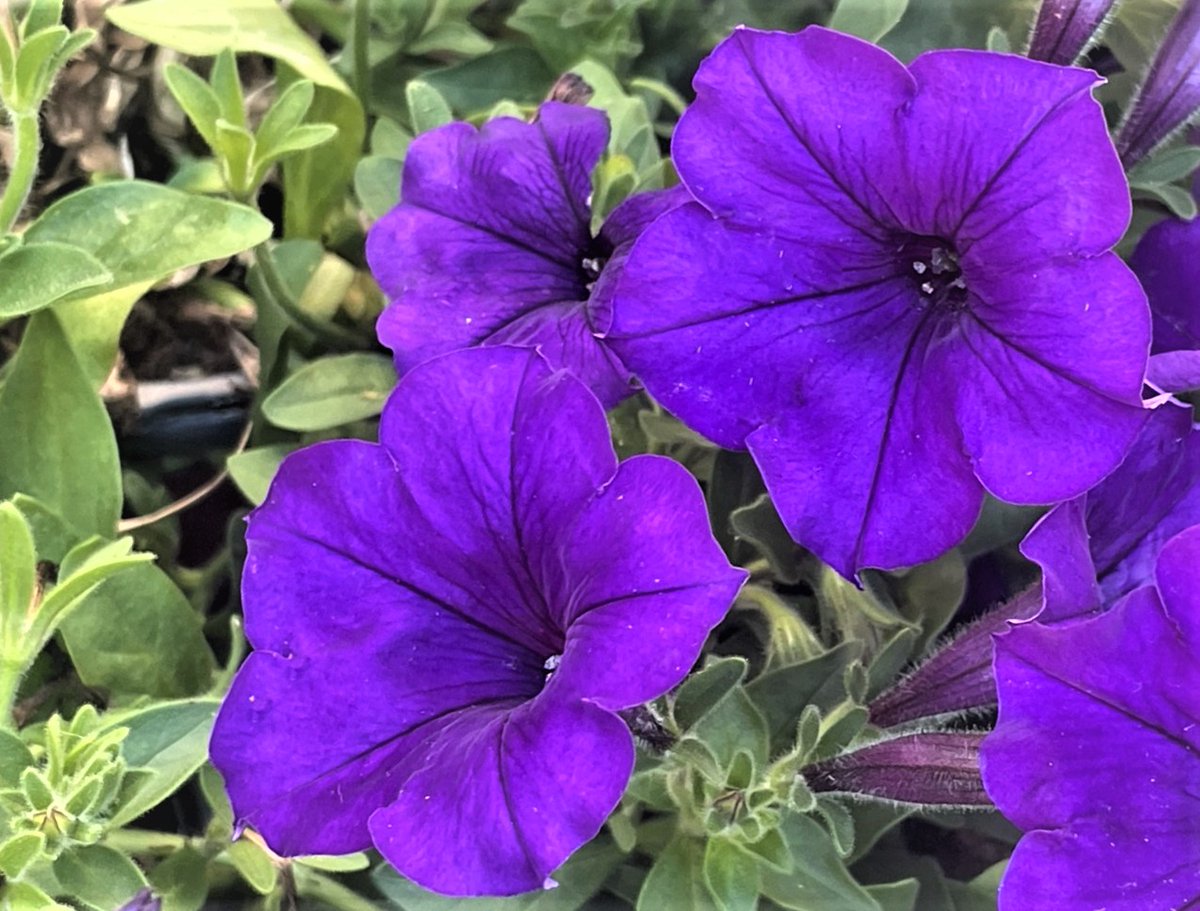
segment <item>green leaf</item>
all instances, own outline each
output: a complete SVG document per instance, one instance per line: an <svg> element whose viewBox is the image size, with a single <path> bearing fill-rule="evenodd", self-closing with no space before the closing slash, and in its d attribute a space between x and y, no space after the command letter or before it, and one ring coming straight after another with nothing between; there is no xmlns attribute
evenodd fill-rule
<svg viewBox="0 0 1200 911"><path fill-rule="evenodd" d="M64 26L56 25L25 38L17 53L14 72L14 107L18 112L31 111L39 105L48 93L54 72L53 63L55 56L69 36L69 30Z"/></svg>
<svg viewBox="0 0 1200 911"><path fill-rule="evenodd" d="M371 860L363 851L345 855L310 855L294 857L294 862L317 870L328 872L354 872L366 869L370 866Z"/></svg>
<svg viewBox="0 0 1200 911"><path fill-rule="evenodd" d="M825 829L811 817L790 813L784 820L780 830L792 853L794 866L790 873L781 873L765 867L761 872L761 893L784 908L800 911L881 911L879 904L848 872Z"/></svg>
<svg viewBox="0 0 1200 911"><path fill-rule="evenodd" d="M301 124L313 103L315 95L315 86L310 80L302 79L293 83L284 90L264 116L255 135L259 156L269 157L276 145L280 143Z"/></svg>
<svg viewBox="0 0 1200 911"><path fill-rule="evenodd" d="M239 489L250 502L257 505L265 500L271 483L280 464L284 458L298 447L294 444L275 444L247 450L229 457L226 463L230 475Z"/></svg>
<svg viewBox="0 0 1200 911"><path fill-rule="evenodd" d="M446 21L438 24L424 32L418 39L410 43L405 52L410 55L433 55L450 54L463 57L474 57L492 50L493 43L483 34L465 22Z"/></svg>
<svg viewBox="0 0 1200 911"><path fill-rule="evenodd" d="M785 750L791 746L801 714L809 704L826 711L843 701L846 695L842 680L845 669L861 653L861 645L856 642L844 642L821 656L762 674L746 686L747 693L766 720L772 751Z"/></svg>
<svg viewBox="0 0 1200 911"><path fill-rule="evenodd" d="M378 415L396 383L396 372L390 358L363 352L322 358L305 365L290 376L262 402L262 410L267 419L281 428L298 431L322 430Z"/></svg>
<svg viewBox="0 0 1200 911"><path fill-rule="evenodd" d="M9 879L17 879L40 854L45 846L45 836L40 832L27 832L10 837L0 848L0 874Z"/></svg>
<svg viewBox="0 0 1200 911"><path fill-rule="evenodd" d="M366 213L372 220L377 220L393 208L399 201L403 161L379 155L372 155L363 158L356 167L354 178L355 194Z"/></svg>
<svg viewBox="0 0 1200 911"><path fill-rule="evenodd" d="M524 0L506 23L508 27L527 35L533 45L551 67L561 72L587 58L594 59L613 69L633 58L642 50L636 19L639 8L647 5L650 0Z"/></svg>
<svg viewBox="0 0 1200 911"><path fill-rule="evenodd" d="M687 678L676 693L673 702L673 716L681 732L689 730L721 701L745 676L748 665L744 658L732 657L710 658L703 669Z"/></svg>
<svg viewBox="0 0 1200 911"><path fill-rule="evenodd" d="M704 881L721 911L753 911L757 908L759 893L759 866L754 857L746 852L729 839L714 837L708 840L705 851L703 866Z"/></svg>
<svg viewBox="0 0 1200 911"><path fill-rule="evenodd" d="M209 687L217 664L203 634L203 621L169 577L159 567L145 564L110 579L89 593L61 627L62 638L83 684L115 693L140 694L166 698L194 695Z"/></svg>
<svg viewBox="0 0 1200 911"><path fill-rule="evenodd" d="M205 857L191 848L185 847L154 866L148 877L151 885L162 901L162 911L201 911L207 899L209 888Z"/></svg>
<svg viewBox="0 0 1200 911"><path fill-rule="evenodd" d="M198 75L186 67L175 63L169 63L164 70L164 80L169 90L195 128L211 149L215 149L218 141L216 129L217 120L221 118L221 106L216 94L211 86Z"/></svg>
<svg viewBox="0 0 1200 911"><path fill-rule="evenodd" d="M74 847L60 855L53 865L53 871L63 889L73 897L100 911L110 911L124 904L147 884L140 870L128 857L116 850L99 844Z"/></svg>
<svg viewBox="0 0 1200 911"><path fill-rule="evenodd" d="M217 54L213 62L210 77L211 86L219 105L221 119L239 128L247 128L244 99L238 73L236 57L231 49L226 48Z"/></svg>
<svg viewBox="0 0 1200 911"><path fill-rule="evenodd" d="M217 142L215 148L223 168L224 179L231 192L239 198L248 198L253 188L251 181L251 162L255 152L254 136L244 127L220 118L216 124L216 136Z"/></svg>
<svg viewBox="0 0 1200 911"><path fill-rule="evenodd" d="M208 740L220 701L211 697L154 704L146 708L110 713L105 717L107 727L125 727L130 730L122 746L122 755L131 768L144 769L148 773L133 792L125 795L110 822L111 828L126 825L173 793L200 768L206 758Z"/></svg>
<svg viewBox="0 0 1200 911"><path fill-rule="evenodd" d="M0 300L0 320L35 311L73 293L107 284L112 276L105 267L84 249L69 243L48 242L22 244L0 256L0 285L4 290Z"/></svg>
<svg viewBox="0 0 1200 911"><path fill-rule="evenodd" d="M15 787L25 769L34 764L34 759L28 747L20 737L11 731L0 729L0 786L7 787Z"/></svg>
<svg viewBox="0 0 1200 911"><path fill-rule="evenodd" d="M75 910L52 900L46 893L36 886L28 882L13 882L3 884L0 888L0 911L73 911Z"/></svg>
<svg viewBox="0 0 1200 911"><path fill-rule="evenodd" d="M875 42L892 30L901 19L908 5L908 0L840 0L829 21L828 27Z"/></svg>
<svg viewBox="0 0 1200 911"><path fill-rule="evenodd" d="M267 170L271 164L287 157L323 144L332 140L338 135L337 127L331 124L305 124L294 129L275 145L269 154L260 150L256 155L259 163L255 178L256 184L264 178Z"/></svg>
<svg viewBox="0 0 1200 911"><path fill-rule="evenodd" d="M0 394L0 427L4 428L6 443L0 450L0 499L21 492L33 497L83 532L112 536L120 513L122 498L118 455L114 433L108 414L70 347L54 313L41 310L31 318Z"/></svg>
<svg viewBox="0 0 1200 911"><path fill-rule="evenodd" d="M920 881L914 878L910 878L891 883L876 885L866 887L866 891L878 902L883 911L918 911L916 904L920 891Z"/></svg>
<svg viewBox="0 0 1200 911"><path fill-rule="evenodd" d="M501 100L510 100L522 104L535 104L543 98L553 82L555 75L534 50L522 47L507 47L456 65L425 72L421 78L437 91L454 110L467 114L482 112Z"/></svg>
<svg viewBox="0 0 1200 911"><path fill-rule="evenodd" d="M33 534L26 519L12 502L0 503L0 623L7 627L11 618L15 618L15 626L19 629L32 604L37 585L36 556Z"/></svg>
<svg viewBox="0 0 1200 911"><path fill-rule="evenodd" d="M704 867L705 843L701 840L680 835L673 840L654 862L638 896L637 911L717 911L718 906L714 898L705 886Z"/></svg>
<svg viewBox="0 0 1200 911"><path fill-rule="evenodd" d="M1141 162L1130 171L1129 180L1132 186L1137 186L1172 183L1187 177L1200 166L1200 146L1183 146L1162 151Z"/></svg>
<svg viewBox="0 0 1200 911"><path fill-rule="evenodd" d="M50 28L61 23L63 10L63 0L28 0L27 7L24 14L20 19L19 34L22 39L27 38L44 29ZM17 7L18 11L22 4L18 3Z"/></svg>
<svg viewBox="0 0 1200 911"><path fill-rule="evenodd" d="M744 686L735 686L708 712L694 726L691 733L711 750L723 767L729 768L738 752L748 753L760 767L766 763L769 753L769 744L766 722L749 697Z"/></svg>
<svg viewBox="0 0 1200 911"><path fill-rule="evenodd" d="M225 853L245 882L256 892L261 895L267 895L274 891L278 880L278 871L269 855L255 842L242 838L228 847Z"/></svg>
<svg viewBox="0 0 1200 911"><path fill-rule="evenodd" d="M152 282L144 281L85 297L60 301L52 306L92 388L99 389L109 375L116 360L120 332L132 308L151 286Z"/></svg>
<svg viewBox="0 0 1200 911"><path fill-rule="evenodd" d="M157 281L186 267L235 255L271 237L272 224L251 208L223 200L195 196L157 184L140 181L122 181L84 188L52 204L25 234L27 241L56 241L75 244L87 250L113 274L112 287L121 287L144 281Z"/></svg>
<svg viewBox="0 0 1200 911"><path fill-rule="evenodd" d="M449 106L440 93L426 82L415 78L409 82L406 88L406 97L412 126L414 134L420 134L451 122L453 115Z"/></svg>
<svg viewBox="0 0 1200 911"><path fill-rule="evenodd" d="M1194 196L1187 190L1172 184L1147 185L1131 186L1134 199L1148 199L1160 203L1170 211L1175 217L1188 221L1194 219L1197 214L1197 204Z"/></svg>

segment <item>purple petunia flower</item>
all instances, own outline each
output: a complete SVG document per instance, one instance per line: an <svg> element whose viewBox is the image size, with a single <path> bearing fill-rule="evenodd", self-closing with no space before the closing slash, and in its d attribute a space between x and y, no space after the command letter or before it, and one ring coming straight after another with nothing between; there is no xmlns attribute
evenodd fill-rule
<svg viewBox="0 0 1200 911"><path fill-rule="evenodd" d="M1154 565L1163 544L1184 529L1200 523L1200 431L1192 425L1191 409L1170 401L1155 409L1122 465L1099 485L1079 498L1056 506L1039 521L1022 542L1022 553L1042 566L1044 607L1037 617L1042 622L1059 622L1098 610L1152 581Z"/></svg>
<svg viewBox="0 0 1200 911"><path fill-rule="evenodd" d="M1145 418L1139 399L1149 340L1148 306L1134 275L1110 250L1128 224L1131 206L1127 184L1092 92L1096 74L988 52L942 51L923 54L908 69L880 48L815 26L794 35L738 29L700 66L696 99L677 127L672 153L681 178L697 200L662 216L636 241L622 277L610 343L653 395L687 424L724 447L750 449L790 534L847 576L866 566L894 568L931 560L963 538L979 514L985 488L1009 503L1050 503L1078 495L1115 468Z"/></svg>
<svg viewBox="0 0 1200 911"><path fill-rule="evenodd" d="M462 351L432 360L404 377L383 411L379 445L356 441L324 442L292 455L282 464L265 503L251 515L243 587L247 635L255 650L238 674L216 722L210 750L241 821L257 829L278 854L343 853L375 845L402 873L429 889L451 894L510 894L537 888L568 855L595 834L622 794L635 758L630 732L615 712L654 698L682 680L743 581L744 573L731 568L712 537L699 487L684 468L663 457L639 456L617 464L603 410L583 385L530 350L494 347Z"/></svg>
<svg viewBox="0 0 1200 911"><path fill-rule="evenodd" d="M608 143L608 120L601 110L553 102L543 103L533 124L507 117L491 120L478 130L466 123L452 123L418 137L407 152L403 178L403 202L372 227L367 240L367 258L373 273L390 300L376 327L381 342L392 350L401 375L429 357L468 346L504 344L539 347L554 366L570 369L609 407L633 392L629 371L594 333L606 331L611 320L612 289L630 244L654 217L689 198L681 188L634 195L613 211L596 237L591 234L591 173Z"/></svg>
<svg viewBox="0 0 1200 911"><path fill-rule="evenodd" d="M1129 166L1143 159L1190 121L1200 109L1200 0L1182 0L1179 11L1174 17L1151 62L1149 69L1132 102L1127 115L1117 131L1115 141L1122 160Z"/></svg>
<svg viewBox="0 0 1200 911"><path fill-rule="evenodd" d="M1200 527L1194 527L1170 541L1162 550L1151 585L1134 591L1108 612L1085 621L1053 627L1027 623L996 639L996 671L1000 708L997 727L982 749L982 774L988 792L1002 813L1027 833L1018 844L999 888L1000 911L1141 911L1193 908L1200 902L1200 661Z"/></svg>
<svg viewBox="0 0 1200 911"><path fill-rule="evenodd" d="M1038 13L1030 43L1028 54L1030 58L1057 64L1070 64L1075 62L1084 51L1096 38L1103 25L1105 18L1115 4L1115 0L1043 0Z"/></svg>

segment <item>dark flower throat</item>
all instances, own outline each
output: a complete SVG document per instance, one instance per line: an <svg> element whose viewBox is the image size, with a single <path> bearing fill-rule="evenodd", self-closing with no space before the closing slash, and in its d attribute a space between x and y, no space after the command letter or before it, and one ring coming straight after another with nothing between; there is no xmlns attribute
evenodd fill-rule
<svg viewBox="0 0 1200 911"><path fill-rule="evenodd" d="M898 260L903 273L909 276L924 302L936 308L957 311L966 307L968 294L957 253L952 244L942 238L923 236L910 236L903 241L899 249Z"/></svg>

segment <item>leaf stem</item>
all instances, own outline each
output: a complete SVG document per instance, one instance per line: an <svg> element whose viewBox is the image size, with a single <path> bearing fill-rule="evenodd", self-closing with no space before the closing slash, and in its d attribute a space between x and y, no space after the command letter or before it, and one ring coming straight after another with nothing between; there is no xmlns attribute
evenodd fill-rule
<svg viewBox="0 0 1200 911"><path fill-rule="evenodd" d="M370 347L358 334L335 325L321 322L302 310L291 296L276 265L269 241L264 241L255 248L255 259L269 294L289 319L335 350L363 350Z"/></svg>
<svg viewBox="0 0 1200 911"><path fill-rule="evenodd" d="M15 730L17 726L14 717L13 711L17 694L21 681L28 666L28 662L22 659L18 659L5 655L0 655L0 729L9 730Z"/></svg>
<svg viewBox="0 0 1200 911"><path fill-rule="evenodd" d="M30 113L9 112L13 139L13 163L0 202L0 235L8 233L13 229L29 195L36 177L41 142L37 110Z"/></svg>
<svg viewBox="0 0 1200 911"><path fill-rule="evenodd" d="M352 45L353 53L353 78L354 90L363 108L364 112L368 111L370 87L369 35L370 31L370 0L354 0Z"/></svg>

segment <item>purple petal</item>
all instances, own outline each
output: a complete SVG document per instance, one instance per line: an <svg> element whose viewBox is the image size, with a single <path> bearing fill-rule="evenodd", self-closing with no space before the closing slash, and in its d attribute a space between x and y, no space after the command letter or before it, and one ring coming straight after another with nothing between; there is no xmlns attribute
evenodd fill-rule
<svg viewBox="0 0 1200 911"><path fill-rule="evenodd" d="M1146 383L1161 392L1171 394L1200 389L1200 349L1186 351L1171 351L1151 356L1147 368Z"/></svg>
<svg viewBox="0 0 1200 911"><path fill-rule="evenodd" d="M1130 263L1141 282L1149 299L1153 315L1153 352L1200 349L1200 219L1189 222L1167 219L1154 225L1146 232L1133 253Z"/></svg>
<svg viewBox="0 0 1200 911"><path fill-rule="evenodd" d="M1027 534L1020 547L1022 554L1039 565L1043 574L1039 608L1036 616L1043 623L1067 620L1097 611L1102 605L1102 598L1096 577L1096 570L1091 553L1086 522L1086 495L1058 505L1049 511Z"/></svg>
<svg viewBox="0 0 1200 911"><path fill-rule="evenodd" d="M584 701L562 701L549 692L511 712L483 710L467 714L413 751L404 765L405 780L396 800L373 816L369 827L378 849L400 872L422 886L447 895L510 895L542 888L550 873L574 850L594 836L619 801L633 767L634 752L630 732L619 718Z"/></svg>
<svg viewBox="0 0 1200 911"><path fill-rule="evenodd" d="M587 308L590 281L583 266L594 244L590 234L590 173L605 148L609 128L603 111L547 102L532 125L509 117L489 121L478 131L464 123L453 123L417 138L406 159L402 203L371 228L366 253L373 272L391 302L376 326L381 341L393 351L401 374L430 357L460 348L483 344L541 346L554 365L567 367L609 403L621 400L631 392L628 373L595 337Z"/></svg>
<svg viewBox="0 0 1200 911"><path fill-rule="evenodd" d="M986 787L1000 811L1025 831L999 889L1001 911L1091 911L1099 906L1116 911L1190 907L1200 899L1200 809L1196 786L1200 771L1200 666L1195 659L1200 643L1200 530L1196 527L1166 544L1158 561L1157 592L1149 587L1138 590L1107 612L1084 622L1048 627L1031 622L996 639L1000 715L995 733L984 743L982 770Z"/></svg>
<svg viewBox="0 0 1200 911"><path fill-rule="evenodd" d="M584 510L563 551L562 559L573 581L566 647L552 685L559 691L575 693L611 710L641 704L679 683L695 663L708 633L725 614L746 577L742 570L731 570L709 530L705 504L697 483L673 461L655 456L640 456L624 462L607 488ZM647 547L673 553L671 563L650 563L644 558Z"/></svg>
<svg viewBox="0 0 1200 911"><path fill-rule="evenodd" d="M1126 118L1117 132L1116 143L1122 159L1128 167L1137 163L1188 122L1200 107L1200 0L1184 0L1158 48Z"/></svg>
<svg viewBox="0 0 1200 911"><path fill-rule="evenodd" d="M961 51L926 53L908 70L878 47L812 27L795 36L739 29L704 62L696 78L697 100L680 121L673 148L681 178L699 201L659 217L634 244L621 281L609 341L651 394L686 424L726 448L749 446L792 536L848 575L867 565L894 568L933 558L962 538L977 514L984 488L1016 502L1045 503L1076 496L1116 467L1144 418L1140 398L1150 332L1146 303L1131 272L1109 251L1129 222L1128 188L1091 90L1095 74L1000 55Z"/></svg>
<svg viewBox="0 0 1200 911"><path fill-rule="evenodd" d="M978 478L997 497L1014 503L1043 503L1068 499L1088 489L1116 467L1147 417L1139 401L1149 341L1148 313L1136 279L1114 254L1087 261L1056 264L1045 262L979 282L978 297L968 307L957 346L944 348L947 375L956 377L956 408L968 451L972 453Z"/></svg>
<svg viewBox="0 0 1200 911"><path fill-rule="evenodd" d="M1115 0L1043 0L1036 21L1028 53L1029 58L1065 65L1073 64L1094 40L1110 10L1114 7Z"/></svg>

